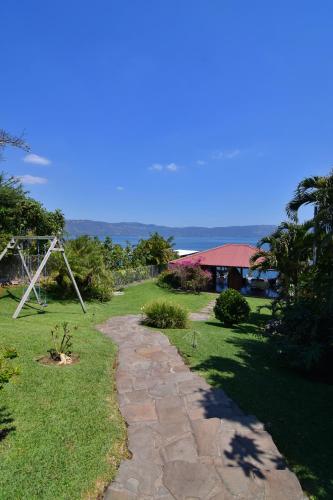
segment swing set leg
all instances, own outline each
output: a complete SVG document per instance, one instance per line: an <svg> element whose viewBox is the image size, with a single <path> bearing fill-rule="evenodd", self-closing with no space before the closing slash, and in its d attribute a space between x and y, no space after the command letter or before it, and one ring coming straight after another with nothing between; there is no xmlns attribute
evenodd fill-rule
<svg viewBox="0 0 333 500"><path fill-rule="evenodd" d="M21 259L22 264L25 271L30 282L31 282L32 279L29 270L25 261L23 253L19 245L18 247L18 253ZM32 288L38 304L41 304L40 298L34 285L33 288Z"/></svg>
<svg viewBox="0 0 333 500"><path fill-rule="evenodd" d="M41 274L43 269L47 262L49 258L57 243L57 239L55 238L52 242L41 263L35 274L32 278L29 285L20 302L16 310L13 315L13 319L16 319L20 313L25 303L28 299L30 294Z"/></svg>

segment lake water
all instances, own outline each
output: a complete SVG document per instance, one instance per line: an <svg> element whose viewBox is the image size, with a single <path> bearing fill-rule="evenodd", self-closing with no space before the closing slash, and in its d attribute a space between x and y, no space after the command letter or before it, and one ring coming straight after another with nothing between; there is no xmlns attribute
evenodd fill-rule
<svg viewBox="0 0 333 500"><path fill-rule="evenodd" d="M237 239L239 238L221 238L199 237L178 237L174 239L174 248L177 249L194 250L201 251L206 250L222 245L229 243L243 243L252 245L256 246L257 242L255 239L247 238ZM128 241L132 245L136 245L140 238L136 237L121 237L113 236L112 238L113 242L125 246Z"/></svg>

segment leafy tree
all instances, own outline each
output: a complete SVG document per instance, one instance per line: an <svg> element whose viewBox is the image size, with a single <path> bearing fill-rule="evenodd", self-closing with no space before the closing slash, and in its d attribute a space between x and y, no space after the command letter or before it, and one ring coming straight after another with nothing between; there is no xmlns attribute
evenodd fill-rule
<svg viewBox="0 0 333 500"><path fill-rule="evenodd" d="M21 183L15 176L7 176L3 171L0 175L0 250L11 235L24 234L53 234L62 232L64 227L65 220L61 210L47 211L41 203L28 196ZM18 148L28 151L31 149L22 136L13 136L3 129L0 129L0 160L3 159L3 151L7 146Z"/></svg>
<svg viewBox="0 0 333 500"><path fill-rule="evenodd" d="M104 245L106 266L110 269L122 269L130 267L134 267L133 258L133 247L128 243L124 248L119 244L114 243L110 237L106 237L104 241Z"/></svg>
<svg viewBox="0 0 333 500"><path fill-rule="evenodd" d="M135 248L133 252L133 261L139 262L144 265L155 265L162 266L168 263L168 262L173 259L177 257L173 249L173 237L165 238L156 232L151 234L149 238L145 240L141 239L138 244Z"/></svg>
<svg viewBox="0 0 333 500"><path fill-rule="evenodd" d="M11 235L28 234L57 234L62 232L64 227L65 221L63 214L60 210L50 211L46 210L41 203L28 196L28 193L23 189L22 185L18 179L12 176L7 176L3 173L0 173L0 243L2 247L4 243Z"/></svg>

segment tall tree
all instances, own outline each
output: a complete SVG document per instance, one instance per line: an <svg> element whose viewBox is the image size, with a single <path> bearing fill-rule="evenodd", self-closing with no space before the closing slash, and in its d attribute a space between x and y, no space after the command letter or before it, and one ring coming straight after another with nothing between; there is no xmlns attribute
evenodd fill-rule
<svg viewBox="0 0 333 500"><path fill-rule="evenodd" d="M333 170L326 176L316 176L305 178L298 184L293 197L287 206L287 213L291 218L292 220L297 221L299 209L306 205L312 205L314 208L314 216L312 220L318 229L324 230L326 232L333 232Z"/></svg>
<svg viewBox="0 0 333 500"><path fill-rule="evenodd" d="M154 231L147 240L140 240L133 253L133 260L136 260L144 265L157 265L159 266L167 264L169 261L176 257L173 248L173 237L165 238L158 233Z"/></svg>
<svg viewBox="0 0 333 500"><path fill-rule="evenodd" d="M326 301L330 311L333 315L333 170L326 176L314 176L303 179L298 185L295 191L294 196L287 206L287 213L293 220L297 220L299 211L303 206L312 205L314 209L313 218L308 222L312 227L314 236L313 251L312 257L315 267L312 271L313 277L312 282L317 294L320 293L322 301Z"/></svg>
<svg viewBox="0 0 333 500"><path fill-rule="evenodd" d="M267 244L268 250L261 249L251 258L252 269L262 271L266 271L270 269L277 269L279 273L281 292L283 298L288 299L296 295L298 291L299 282L301 275L308 266L311 254L312 240L312 235L309 231L310 223L298 224L291 222L282 222L274 233L261 239L258 244L261 247Z"/></svg>

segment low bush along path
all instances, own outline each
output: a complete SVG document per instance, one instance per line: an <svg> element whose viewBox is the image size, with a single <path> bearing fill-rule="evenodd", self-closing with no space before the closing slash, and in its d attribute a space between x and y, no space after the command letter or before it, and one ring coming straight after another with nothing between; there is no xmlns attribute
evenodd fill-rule
<svg viewBox="0 0 333 500"><path fill-rule="evenodd" d="M185 365L176 348L171 345L167 337L140 324L140 316L129 315L112 318L98 328L119 345L118 364L116 379L120 409L128 425L128 446L133 458L123 460L115 480L106 491L106 499L219 499L252 499L291 500L305 498L295 475L290 472L268 433L254 416L246 416L222 390L213 388Z"/></svg>

